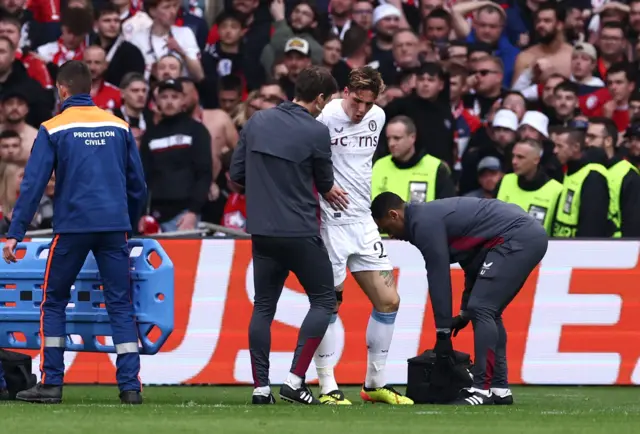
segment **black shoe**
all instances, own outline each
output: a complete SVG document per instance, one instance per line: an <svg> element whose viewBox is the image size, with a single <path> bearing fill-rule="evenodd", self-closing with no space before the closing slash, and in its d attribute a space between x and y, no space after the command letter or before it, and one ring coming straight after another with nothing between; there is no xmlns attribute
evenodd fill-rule
<svg viewBox="0 0 640 434"><path fill-rule="evenodd" d="M281 386L279 396L285 401L292 403L296 403L306 405L323 405L319 400L315 398L307 386L303 384L299 389L295 389L285 384Z"/></svg>
<svg viewBox="0 0 640 434"><path fill-rule="evenodd" d="M62 403L62 386L46 385L39 383L34 387L17 393L16 399L20 401L35 403L54 404Z"/></svg>
<svg viewBox="0 0 640 434"><path fill-rule="evenodd" d="M143 403L143 399L141 394L139 391L130 390L124 391L119 394L121 404L132 405L139 405Z"/></svg>
<svg viewBox="0 0 640 434"><path fill-rule="evenodd" d="M494 393L492 393L494 398L494 404L497 405L513 405L514 401L513 396L510 390L509 390L507 394L504 396L500 396Z"/></svg>
<svg viewBox="0 0 640 434"><path fill-rule="evenodd" d="M262 405L275 404L276 402L275 398L271 392L268 396L260 395L253 395L252 398L252 404L257 405Z"/></svg>
<svg viewBox="0 0 640 434"><path fill-rule="evenodd" d="M495 396L493 393L489 392L488 396L484 394L477 392L472 392L471 389L462 389L458 397L450 404L455 405L470 405L474 406L479 405L493 405Z"/></svg>
<svg viewBox="0 0 640 434"><path fill-rule="evenodd" d="M7 400L9 400L10 397L9 392L6 388L0 388L0 401Z"/></svg>

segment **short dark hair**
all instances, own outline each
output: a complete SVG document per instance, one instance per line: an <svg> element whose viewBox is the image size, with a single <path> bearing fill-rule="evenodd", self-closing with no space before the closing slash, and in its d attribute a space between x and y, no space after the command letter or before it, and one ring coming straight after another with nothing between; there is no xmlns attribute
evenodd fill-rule
<svg viewBox="0 0 640 434"><path fill-rule="evenodd" d="M294 95L296 100L308 103L314 101L322 93L327 99L332 95L338 91L338 86L336 81L329 71L317 66L310 66L301 71L296 81Z"/></svg>
<svg viewBox="0 0 640 434"><path fill-rule="evenodd" d="M230 10L224 10L216 16L215 21L216 25L220 26L224 21L231 20L238 22L242 28L246 28L247 26L245 17L237 12Z"/></svg>
<svg viewBox="0 0 640 434"><path fill-rule="evenodd" d="M577 96L579 92L579 88L578 84L570 80L564 80L564 81L557 85L554 89L554 93L559 91L563 91L572 93Z"/></svg>
<svg viewBox="0 0 640 434"><path fill-rule="evenodd" d="M566 18L566 12L565 7L556 1L548 1L543 3L538 6L538 10L534 13L536 18L542 11L546 11L551 10L555 12L556 20L560 22L564 22Z"/></svg>
<svg viewBox="0 0 640 434"><path fill-rule="evenodd" d="M101 18L102 16L107 15L111 15L115 14L119 16L120 16L120 13L118 9L112 3L108 2L101 4L95 11L95 19L97 20Z"/></svg>
<svg viewBox="0 0 640 434"><path fill-rule="evenodd" d="M21 136L16 131L7 129L7 130L2 131L0 134L0 140L7 139L17 138L21 140Z"/></svg>
<svg viewBox="0 0 640 434"><path fill-rule="evenodd" d="M439 63L431 62L423 62L420 66L416 72L416 74L420 76L426 74L432 77L436 77L439 79L444 81L445 77L445 73L443 68Z"/></svg>
<svg viewBox="0 0 640 434"><path fill-rule="evenodd" d="M19 31L22 27L22 24L20 20L14 16L4 13L0 15L0 22L7 24L13 25L18 28Z"/></svg>
<svg viewBox="0 0 640 434"><path fill-rule="evenodd" d="M125 74L121 80L120 85L120 89L125 89L135 82L143 81L146 85L146 81L143 74L133 71L134 72L129 72Z"/></svg>
<svg viewBox="0 0 640 434"><path fill-rule="evenodd" d="M448 27L451 27L452 23L452 21L451 14L444 9L440 7L437 7L431 11L425 18L425 22L431 19L441 19L445 21Z"/></svg>
<svg viewBox="0 0 640 434"><path fill-rule="evenodd" d="M88 34L92 31L94 22L92 12L84 8L73 7L71 8L67 8L63 11L60 24L68 30L72 34L76 36L83 36Z"/></svg>
<svg viewBox="0 0 640 434"><path fill-rule="evenodd" d="M63 64L59 69L57 75L57 84L67 87L72 95L83 94L90 94L92 81L91 74L88 67L83 61L71 60Z"/></svg>
<svg viewBox="0 0 640 434"><path fill-rule="evenodd" d="M607 79L612 74L620 73L624 73L627 81L636 83L637 79L637 75L636 72L628 62L622 61L623 62L618 62L611 65L607 72Z"/></svg>
<svg viewBox="0 0 640 434"><path fill-rule="evenodd" d="M469 76L469 72L468 69L461 65L455 64L451 64L448 69L449 76L450 78L455 77L460 77L464 80Z"/></svg>
<svg viewBox="0 0 640 434"><path fill-rule="evenodd" d="M352 25L345 33L342 43L342 53L343 57L349 57L353 55L369 43L369 37L368 32L361 27L356 25Z"/></svg>
<svg viewBox="0 0 640 434"><path fill-rule="evenodd" d="M371 212L374 219L378 220L386 216L390 210L398 210L404 208L405 202L401 197L394 193L390 192L383 192L374 198L371 204Z"/></svg>
<svg viewBox="0 0 640 434"><path fill-rule="evenodd" d="M581 150L585 149L585 138L586 134L584 130L578 128L572 127L563 127L558 130L557 134L562 135L567 134L570 142L574 144L578 144Z"/></svg>
<svg viewBox="0 0 640 434"><path fill-rule="evenodd" d="M236 91L240 93L242 92L242 88L243 86L241 78L233 74L229 74L220 78L219 83L219 91L232 91L230 90Z"/></svg>
<svg viewBox="0 0 640 434"><path fill-rule="evenodd" d="M602 24L600 31L601 31L605 29L616 29L620 31L624 36L625 34L625 28L622 23L618 22L607 22Z"/></svg>
<svg viewBox="0 0 640 434"><path fill-rule="evenodd" d="M613 145L616 146L618 139L618 129L615 123L612 119L605 117L592 117L588 120L590 124L603 125L605 132L608 137L612 138Z"/></svg>
<svg viewBox="0 0 640 434"><path fill-rule="evenodd" d="M508 90L503 94L502 99L501 97L503 104L507 97L508 97L513 95L521 98L525 104L526 106L527 101L526 97L522 94L522 92L515 90Z"/></svg>

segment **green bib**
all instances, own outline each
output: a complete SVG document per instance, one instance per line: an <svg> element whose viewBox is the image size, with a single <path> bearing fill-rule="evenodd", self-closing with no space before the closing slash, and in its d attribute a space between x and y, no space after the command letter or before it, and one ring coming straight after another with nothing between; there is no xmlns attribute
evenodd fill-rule
<svg viewBox="0 0 640 434"><path fill-rule="evenodd" d="M563 184L563 188L557 208L556 219L553 230L553 236L563 238L574 238L576 234L579 216L581 192L581 189L586 178L592 171L596 171L600 173L608 179L607 169L603 165L591 163L586 165L576 172L571 175L565 175Z"/></svg>
<svg viewBox="0 0 640 434"><path fill-rule="evenodd" d="M538 221L544 227L548 234L551 234L553 222L556 212L559 197L563 189L562 184L552 178L540 188L534 191L527 191L520 188L518 184L518 176L512 173L504 176L501 181L500 188L498 192L497 199L518 205Z"/></svg>
<svg viewBox="0 0 640 434"><path fill-rule="evenodd" d="M620 238L622 234L621 231L621 227L622 219L620 205L620 198L623 180L630 170L638 173L638 169L626 160L622 160L608 169L607 177L610 195L610 201L609 216L615 227L614 238Z"/></svg>
<svg viewBox="0 0 640 434"><path fill-rule="evenodd" d="M427 202L435 199L437 173L442 161L430 155L425 155L415 166L405 169L399 168L393 163L391 154L378 160L374 165L372 171L372 199L381 193L389 191L398 195L404 200L408 202Z"/></svg>

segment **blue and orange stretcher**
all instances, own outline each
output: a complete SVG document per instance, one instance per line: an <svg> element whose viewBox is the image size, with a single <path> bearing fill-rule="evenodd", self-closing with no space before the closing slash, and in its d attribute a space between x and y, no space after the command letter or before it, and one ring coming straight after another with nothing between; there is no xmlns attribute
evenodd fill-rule
<svg viewBox="0 0 640 434"><path fill-rule="evenodd" d="M50 244L48 240L19 243L16 249L18 262L9 265L0 260L0 348L13 349L40 349L40 305L42 301L45 271ZM138 330L140 354L152 355L158 352L174 329L174 265L158 241L151 239L133 239L128 242L130 248L132 297ZM66 309L66 351L117 353L111 339L112 333L106 308L100 274L95 258L89 253L71 291L71 299Z"/></svg>

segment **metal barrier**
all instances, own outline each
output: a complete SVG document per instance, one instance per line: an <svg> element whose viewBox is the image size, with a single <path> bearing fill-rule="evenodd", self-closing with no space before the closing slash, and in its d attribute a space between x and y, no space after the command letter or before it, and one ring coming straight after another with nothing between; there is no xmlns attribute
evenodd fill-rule
<svg viewBox="0 0 640 434"><path fill-rule="evenodd" d="M184 237L190 237L199 236L203 237L207 236L228 237L238 239L251 239L250 235L243 231L222 226L206 222L200 222L197 229L181 231L165 232L148 236L144 238L156 238L160 239ZM38 230L28 231L25 236L29 238L45 237L49 237L53 235L53 229L44 229L42 230Z"/></svg>
<svg viewBox="0 0 640 434"><path fill-rule="evenodd" d="M49 251L49 242L26 242L18 244L17 251L25 251L24 256L13 264L0 263L0 348L21 349L40 349L40 306L43 296L43 285L45 268ZM131 266L132 296L140 341L140 354L156 354L173 331L174 323L174 265L158 241L150 239L134 239L129 241L131 252ZM106 309L99 270L94 256L89 254L71 290L71 299L66 309L66 349L70 351L82 351L115 353L115 346L106 343L106 338L113 336ZM78 334L82 340L73 339ZM158 330L150 336L154 329Z"/></svg>

